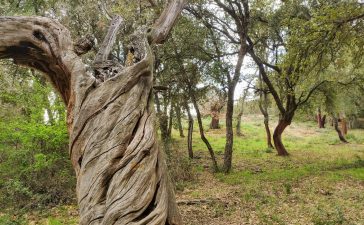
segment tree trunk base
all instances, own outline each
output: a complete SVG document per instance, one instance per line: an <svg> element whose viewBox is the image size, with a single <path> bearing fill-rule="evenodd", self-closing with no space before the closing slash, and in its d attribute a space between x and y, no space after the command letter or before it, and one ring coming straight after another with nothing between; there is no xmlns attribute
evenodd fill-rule
<svg viewBox="0 0 364 225"><path fill-rule="evenodd" d="M277 155L280 156L289 156L289 154L283 144L282 139L282 134L287 126L291 123L288 122L283 120L280 120L276 128L275 129L273 136L274 146L277 151Z"/></svg>

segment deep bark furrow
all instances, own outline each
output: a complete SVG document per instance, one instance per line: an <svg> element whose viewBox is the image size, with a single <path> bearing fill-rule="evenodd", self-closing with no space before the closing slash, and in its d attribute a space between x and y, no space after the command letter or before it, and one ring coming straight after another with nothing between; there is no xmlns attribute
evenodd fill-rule
<svg viewBox="0 0 364 225"><path fill-rule="evenodd" d="M113 103L121 96L128 93L134 86L138 81L140 77L143 73L140 73L132 79L127 80L126 84L122 84L125 85L121 88L121 92L117 93L116 96L112 97L95 112L87 117L86 119L83 119L81 128L78 129L74 128L74 129L78 130L78 131L74 133L77 133L75 137L71 139L70 155L74 154L73 153L73 149L74 145L76 142L89 121L100 113L107 109L108 106ZM87 104L87 106L92 106L95 104ZM81 111L87 111L87 108ZM94 99L91 96L90 99ZM129 85L132 84L131 86Z"/></svg>
<svg viewBox="0 0 364 225"><path fill-rule="evenodd" d="M130 135L124 135L125 138L124 141L121 142L129 142L125 139L128 139L128 136ZM136 121L140 118L139 117L136 117L132 120L129 121ZM139 114L138 111L133 111L135 115L138 115ZM88 169L87 167L83 167L82 169L81 167L81 173L82 171L83 170ZM95 183L92 183L90 187L91 189L91 187L95 185ZM91 150L93 148L90 148L90 152L94 152L95 151ZM90 189L87 191L85 192L88 193L92 190ZM112 130L108 132L108 133L112 132ZM120 151L123 152L125 152L125 150ZM96 179L95 181L96 183L98 179ZM111 165L112 165L112 163L108 163ZM114 128L117 126L113 126ZM143 106L143 104L140 105ZM107 170L106 168L105 171ZM99 169L98 171L100 171ZM100 174L102 174L101 172ZM98 178L97 176L96 178Z"/></svg>
<svg viewBox="0 0 364 225"><path fill-rule="evenodd" d="M121 95L125 94L125 93L130 90L125 90L125 92L120 93L105 104L95 112L93 114L86 118L77 134L73 139L70 149L70 155L72 155L72 150L75 143L85 127L90 120L102 112L107 109L108 106L116 101Z"/></svg>
<svg viewBox="0 0 364 225"><path fill-rule="evenodd" d="M90 146L88 147L89 140L92 140L92 137L97 134L97 131L94 131L93 134L88 140L85 146L86 146L86 148L92 149L97 145L102 143L107 140L110 136L113 130L115 130L116 126L121 122L125 120L125 119L129 117L129 115L137 109L137 107L136 107L128 114L124 117L118 121L117 121L115 125L111 131L107 133L107 136L103 139L94 143ZM116 147L127 143L121 142L114 146L113 146L105 151L100 153L100 154L93 157L92 159L88 160L88 162L90 162L97 157L106 153Z"/></svg>
<svg viewBox="0 0 364 225"><path fill-rule="evenodd" d="M135 183L134 181L133 185L128 185L131 187L127 190L126 190L124 194L106 206L106 210L110 209L114 205L119 201L123 199L125 201L134 196L129 196L129 198L122 199L124 198L126 194L128 194L133 187L133 186L137 181L137 179L135 179ZM139 186L137 190L135 191L137 192L144 193L140 191L143 187L144 188L143 186ZM139 162L140 163L143 159L140 159ZM133 166L131 171L133 170L135 166Z"/></svg>

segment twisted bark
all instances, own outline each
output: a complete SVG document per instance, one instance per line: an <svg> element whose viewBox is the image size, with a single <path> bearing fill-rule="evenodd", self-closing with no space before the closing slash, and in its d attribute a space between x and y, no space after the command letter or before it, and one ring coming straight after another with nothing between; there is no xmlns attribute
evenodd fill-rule
<svg viewBox="0 0 364 225"><path fill-rule="evenodd" d="M158 147L155 129L155 117L152 94L154 57L144 32L137 33L134 37L132 43L134 49L140 57L140 61L131 66L125 67L119 66L116 74L100 83L92 74L88 72L79 55L82 51L82 45L74 45L69 32L65 27L53 20L41 17L0 17L0 59L12 58L16 64L27 66L42 71L60 94L67 107L67 123L70 140L69 152L77 179L77 195L80 213L80 224L101 224L105 225L114 224L182 224L176 205L173 190L170 185L163 153ZM162 23L172 26L174 21ZM100 59L107 60L107 52ZM182 9L175 9L175 13L179 14ZM154 44L159 40L153 40Z"/></svg>

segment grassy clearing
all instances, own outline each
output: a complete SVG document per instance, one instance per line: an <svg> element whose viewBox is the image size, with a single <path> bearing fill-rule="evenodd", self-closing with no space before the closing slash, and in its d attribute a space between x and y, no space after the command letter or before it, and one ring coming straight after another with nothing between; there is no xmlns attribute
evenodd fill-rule
<svg viewBox="0 0 364 225"><path fill-rule="evenodd" d="M193 142L196 159L192 160L187 159L186 138L179 138L177 132L173 132L173 141L170 161L177 188L177 198L182 216L187 225L224 225L260 224L329 225L364 225L364 130L350 130L347 138L351 144L341 144L331 126L326 129L317 129L313 123L294 123L287 130L283 139L291 156L284 158L276 156L275 152L267 150L265 142L265 135L262 119L258 116L244 117L243 124L244 137L235 137L233 163L233 171L227 175L221 173L211 174L211 164L205 145L200 139L196 129L194 133ZM19 217L0 214L0 224L77 224L77 210L75 206L67 206ZM220 164L222 164L225 141L225 132L223 128L219 130L208 130L208 120L204 120L208 138L217 154Z"/></svg>
<svg viewBox="0 0 364 225"><path fill-rule="evenodd" d="M277 157L274 151L270 152L266 149L264 128L256 118L250 117L244 119L243 130L246 136L234 138L234 146L233 171L227 175L220 173L208 176L209 169L200 170L210 164L205 147L196 134L194 139L196 154L201 157L195 164L199 169L198 184L193 183L182 192L184 198L215 199L216 203L210 204L182 207L182 211L193 211L196 218L187 224L313 224L317 225L356 224L364 224L364 130L350 130L348 137L350 144L341 144L332 128L322 129L315 128L315 124L303 123L295 123L288 128L283 140L291 156L285 158ZM221 162L225 142L223 129L218 131L208 131L207 135L219 156ZM215 213L218 202L223 208L223 213ZM187 222L191 214L185 214ZM210 215L210 219L206 219L203 215ZM177 142L181 141L177 137Z"/></svg>

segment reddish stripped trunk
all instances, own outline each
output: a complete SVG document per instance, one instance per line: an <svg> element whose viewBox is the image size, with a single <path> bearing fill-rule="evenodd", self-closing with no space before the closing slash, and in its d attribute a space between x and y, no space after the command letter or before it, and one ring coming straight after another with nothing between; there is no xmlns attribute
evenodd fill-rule
<svg viewBox="0 0 364 225"><path fill-rule="evenodd" d="M210 129L220 129L219 121L219 117L217 116L212 116L211 122L210 125Z"/></svg>
<svg viewBox="0 0 364 225"><path fill-rule="evenodd" d="M319 107L317 113L316 118L318 126L318 128L325 128L326 119L326 115L322 116L321 111L321 110Z"/></svg>
<svg viewBox="0 0 364 225"><path fill-rule="evenodd" d="M283 119L280 119L277 126L274 131L273 136L274 143L275 149L276 149L279 156L287 156L289 155L283 144L282 139L282 134L286 128L286 127L290 125L290 122L287 121Z"/></svg>
<svg viewBox="0 0 364 225"><path fill-rule="evenodd" d="M341 130L343 135L347 135L348 131L347 121L346 118L343 117L341 120Z"/></svg>

